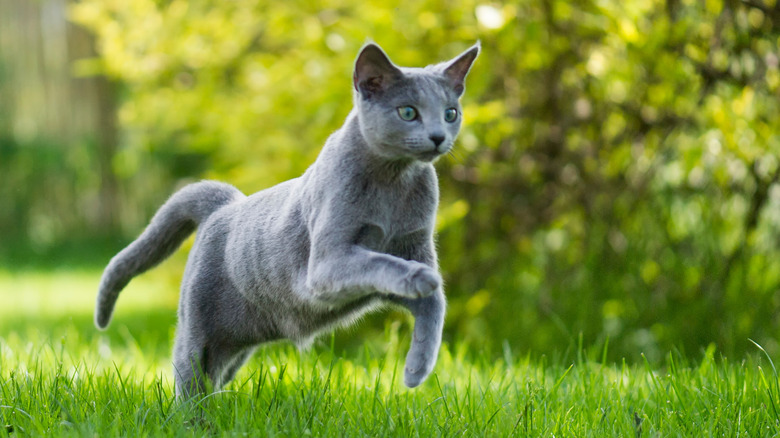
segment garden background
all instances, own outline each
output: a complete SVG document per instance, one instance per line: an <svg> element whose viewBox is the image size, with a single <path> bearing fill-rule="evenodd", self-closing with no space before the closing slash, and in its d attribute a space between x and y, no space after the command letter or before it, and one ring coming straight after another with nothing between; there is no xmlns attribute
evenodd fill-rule
<svg viewBox="0 0 780 438"><path fill-rule="evenodd" d="M227 181L249 194L301 174L315 158L327 135L340 126L351 107L351 69L358 50L368 39L378 42L398 65L419 66L451 58L479 40L483 50L468 78L464 102L464 124L453 155L437 161L442 197L437 227L439 252L449 303L444 342L499 356L505 353L555 355L583 344L605 352L607 361L661 361L671 349L696 358L711 344L721 354L738 359L761 344L773 358L780 356L780 21L779 0L638 0L522 1L502 3L423 1L394 4L372 0L327 2L242 0L0 0L0 272L3 286L2 337L43 320L71 319L82 334L92 330L90 312L101 267L141 231L158 206L181 185L207 177ZM128 292L144 305L118 305L117 322L138 337L151 324L164 323L158 335L167 352L186 252L182 250ZM369 317L355 330L337 333L334 342L347 348L366 342L385 343L389 325L409 331L402 312Z"/></svg>

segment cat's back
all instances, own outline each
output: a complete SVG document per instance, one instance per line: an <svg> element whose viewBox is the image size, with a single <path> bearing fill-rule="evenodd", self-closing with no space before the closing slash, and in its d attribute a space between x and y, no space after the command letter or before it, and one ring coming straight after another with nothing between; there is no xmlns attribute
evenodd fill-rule
<svg viewBox="0 0 780 438"><path fill-rule="evenodd" d="M250 195L240 203L236 204L231 219L233 226L237 232L262 231L269 231L279 228L286 228L295 217L300 208L299 197L299 188L301 184L301 178L299 177L281 183Z"/></svg>
<svg viewBox="0 0 780 438"><path fill-rule="evenodd" d="M308 238L306 228L301 218L301 209L299 192L300 178L296 178L258 192L221 210L219 221L225 225L223 232L227 234L226 238L225 257L227 271L233 282L244 292L261 291L271 292L289 287L290 281L295 274L295 267L304 265L308 255Z"/></svg>

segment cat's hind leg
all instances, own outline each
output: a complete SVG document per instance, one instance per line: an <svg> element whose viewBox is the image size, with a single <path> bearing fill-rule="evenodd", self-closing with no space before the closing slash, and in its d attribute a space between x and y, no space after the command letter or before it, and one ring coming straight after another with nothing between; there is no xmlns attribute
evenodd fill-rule
<svg viewBox="0 0 780 438"><path fill-rule="evenodd" d="M219 316L216 311L218 307L202 299L205 289L213 296L219 296L219 289L213 288L204 289L197 286L183 291L179 312L179 323L177 328L173 354L174 376L177 396L188 398L192 396L205 394L219 388L223 372L233 357L240 349L232 346L231 342L214 329L215 319Z"/></svg>
<svg viewBox="0 0 780 438"><path fill-rule="evenodd" d="M188 398L199 394L203 394L220 388L231 380L252 352L252 348L241 348L217 342L197 342L191 338L180 343L178 339L174 354L174 368L176 391L177 396Z"/></svg>
<svg viewBox="0 0 780 438"><path fill-rule="evenodd" d="M234 355L224 369L220 378L220 385L224 385L233 380L237 372L244 364L254 351L254 347L243 349Z"/></svg>
<svg viewBox="0 0 780 438"><path fill-rule="evenodd" d="M205 394L208 390L209 383L206 377L204 362L206 351L204 337L197 337L190 333L184 333L181 326L177 331L176 339L174 347L173 359L175 390L177 397L188 398L200 394Z"/></svg>

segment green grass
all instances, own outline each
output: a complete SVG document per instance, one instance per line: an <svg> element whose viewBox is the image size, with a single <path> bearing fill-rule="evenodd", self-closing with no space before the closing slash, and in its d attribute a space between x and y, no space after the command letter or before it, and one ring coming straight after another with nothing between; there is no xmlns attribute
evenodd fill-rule
<svg viewBox="0 0 780 438"><path fill-rule="evenodd" d="M578 348L553 357L514 357L508 349L497 359L460 345L444 345L435 374L419 388L411 391L402 386L403 356L408 345L408 325L389 323L381 344L369 344L356 351L340 352L329 337L303 353L284 343L263 347L223 392L187 401L174 400L169 361L176 295L166 291L167 283L152 275L139 278L120 299L116 317L108 332L97 332L91 325L91 306L97 279L95 272L27 273L0 275L0 328L0 435L23 436L425 436L763 436L780 435L780 389L773 364L761 353L735 361L721 358L712 347L693 361L671 352L661 366L603 362L603 351Z"/></svg>

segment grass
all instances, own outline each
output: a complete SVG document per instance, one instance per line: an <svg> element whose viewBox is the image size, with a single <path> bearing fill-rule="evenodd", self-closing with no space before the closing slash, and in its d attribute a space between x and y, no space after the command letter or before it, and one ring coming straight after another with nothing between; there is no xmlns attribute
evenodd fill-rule
<svg viewBox="0 0 780 438"><path fill-rule="evenodd" d="M357 351L340 352L332 338L318 342L310 351L300 352L285 343L263 347L223 392L182 402L174 399L169 361L176 299L154 273L137 279L121 298L115 320L108 332L98 332L91 326L91 309L97 277L95 272L23 273L0 275L0 339L0 435L21 436L460 436L740 436L751 437L780 435L780 389L773 363L761 353L735 361L719 357L712 346L693 362L672 351L659 368L646 363L605 363L603 352L580 348L552 357L514 356L508 348L499 360L459 345L444 345L435 374L417 390L404 389L402 382L403 356L408 346L408 326L397 322L389 324L381 344L368 344Z"/></svg>

